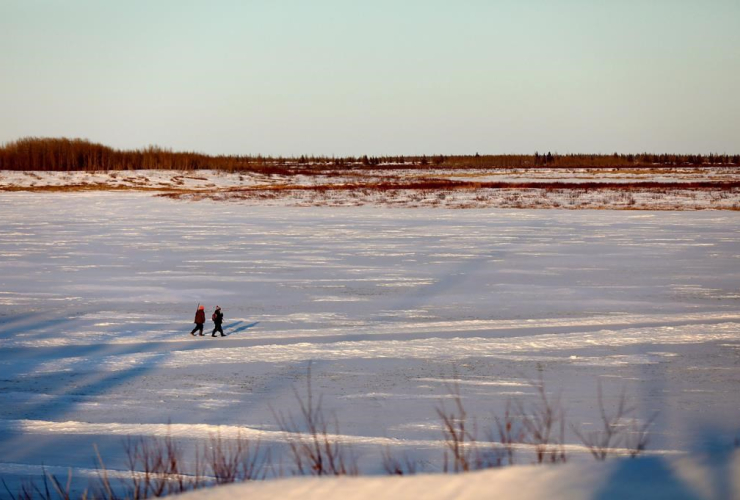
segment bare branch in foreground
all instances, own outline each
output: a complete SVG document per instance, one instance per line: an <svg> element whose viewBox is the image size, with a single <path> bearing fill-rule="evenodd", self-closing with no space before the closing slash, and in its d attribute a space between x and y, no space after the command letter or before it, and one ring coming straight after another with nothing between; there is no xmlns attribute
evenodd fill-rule
<svg viewBox="0 0 740 500"><path fill-rule="evenodd" d="M339 425L335 416L330 422L323 409L321 395L316 401L313 397L311 367L310 362L307 371L307 383L306 398L302 397L297 390L293 390L300 409L298 420L292 415L273 412L279 428L283 433L295 467L294 474L322 476L327 475L358 475L359 471L356 459L350 447L339 439Z"/></svg>

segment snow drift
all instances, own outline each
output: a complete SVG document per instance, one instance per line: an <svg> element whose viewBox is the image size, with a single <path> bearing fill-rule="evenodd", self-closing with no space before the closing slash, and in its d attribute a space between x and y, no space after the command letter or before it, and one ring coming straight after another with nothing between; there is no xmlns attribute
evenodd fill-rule
<svg viewBox="0 0 740 500"><path fill-rule="evenodd" d="M279 498L285 500L364 500L421 498L427 500L465 500L503 498L522 500L548 498L573 500L588 499L615 500L627 499L675 500L684 499L721 499L740 498L740 454L720 454L701 458L687 457L669 459L655 457L615 460L604 463L570 464L559 466L520 466L454 475L422 475L401 477L319 478L299 478L253 483L244 483L206 489L182 495L183 500L228 500L240 498L255 500Z"/></svg>

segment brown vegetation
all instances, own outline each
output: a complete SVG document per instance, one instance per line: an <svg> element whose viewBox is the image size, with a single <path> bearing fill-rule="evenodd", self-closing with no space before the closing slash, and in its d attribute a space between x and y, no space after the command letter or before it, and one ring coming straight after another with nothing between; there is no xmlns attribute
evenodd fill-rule
<svg viewBox="0 0 740 500"><path fill-rule="evenodd" d="M305 399L295 390L295 396L300 409L300 413L298 419L291 414L285 415L279 412L274 412L275 418L289 448L294 467L293 475L337 476L344 475L358 475L359 471L356 460L349 446L344 443L338 438L339 432L339 425L336 418L329 420L322 407L322 397L314 398L312 388L311 368L309 363L307 378L307 386ZM331 422L333 435L329 433Z"/></svg>
<svg viewBox="0 0 740 500"><path fill-rule="evenodd" d="M714 154L705 155L653 154L649 153L600 155L588 154L556 154L512 155L404 156L348 157L302 156L298 158L228 155L213 156L194 152L178 152L155 146L132 150L120 150L82 139L28 137L0 146L0 170L79 171L156 169L181 170L213 169L227 171L247 171L288 175L321 173L329 176L332 172L368 168L391 170L396 169L432 169L538 168L603 168L636 169L666 166L740 165L740 155Z"/></svg>
<svg viewBox="0 0 740 500"><path fill-rule="evenodd" d="M258 191L353 191L364 189L375 191L402 190L468 190L491 189L541 189L549 191L554 190L611 190L624 191L674 189L678 188L694 190L710 189L717 190L728 190L740 188L740 181L698 181L676 182L642 181L628 183L612 182L563 182L559 181L545 182L471 182L442 179L426 179L419 180L388 182L354 183L310 185L289 185L281 184L223 189L227 192Z"/></svg>
<svg viewBox="0 0 740 500"><path fill-rule="evenodd" d="M581 441L585 445L596 460L603 461L618 447L625 447L629 452L630 456L635 457L645 450L649 440L649 434L648 430L657 416L657 412L641 424L633 415L637 409L629 404L625 392L621 393L616 407L612 413L608 412L604 404L601 384L599 383L597 396L600 415L601 428L589 431L583 431L572 425L572 430Z"/></svg>

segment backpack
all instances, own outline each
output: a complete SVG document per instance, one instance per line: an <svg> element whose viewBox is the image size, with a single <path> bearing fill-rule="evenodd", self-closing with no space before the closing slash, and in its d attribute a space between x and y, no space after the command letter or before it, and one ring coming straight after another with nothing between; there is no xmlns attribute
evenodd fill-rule
<svg viewBox="0 0 740 500"><path fill-rule="evenodd" d="M212 315L212 319L215 323L216 319L217 321L218 315L215 311Z"/></svg>

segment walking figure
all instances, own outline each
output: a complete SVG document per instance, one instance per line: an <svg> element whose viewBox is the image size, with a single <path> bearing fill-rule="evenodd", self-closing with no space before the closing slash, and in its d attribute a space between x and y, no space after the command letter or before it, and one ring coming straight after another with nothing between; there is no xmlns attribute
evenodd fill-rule
<svg viewBox="0 0 740 500"><path fill-rule="evenodd" d="M203 331L205 320L205 314L203 305L199 305L197 312L196 311L194 322L196 326L191 332L191 335L195 336L195 332L198 331L200 332L199 335L202 336L204 335Z"/></svg>
<svg viewBox="0 0 740 500"><path fill-rule="evenodd" d="M225 335L222 328L223 314L220 307L216 305L216 308L212 316L212 319L215 325L215 326L212 332L212 337L216 337L216 332L220 332L221 336L222 337L226 336Z"/></svg>

